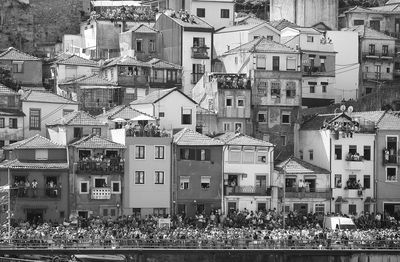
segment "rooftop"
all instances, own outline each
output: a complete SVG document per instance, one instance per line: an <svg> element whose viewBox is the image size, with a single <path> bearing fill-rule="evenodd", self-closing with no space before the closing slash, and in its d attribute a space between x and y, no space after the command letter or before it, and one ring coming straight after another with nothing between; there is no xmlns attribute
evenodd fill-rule
<svg viewBox="0 0 400 262"><path fill-rule="evenodd" d="M173 136L173 141L176 145L183 146L223 146L223 142L217 139L211 138L207 136L192 130L185 128L184 128Z"/></svg>
<svg viewBox="0 0 400 262"><path fill-rule="evenodd" d="M10 88L0 83L0 94L15 94L16 96L17 92Z"/></svg>
<svg viewBox="0 0 400 262"><path fill-rule="evenodd" d="M397 39L392 37L391 37L383 33L373 29L364 25L358 25L360 26L355 26L347 28L343 28L342 31L347 31L358 32L358 35L363 38L368 39L387 40L391 40L395 41Z"/></svg>
<svg viewBox="0 0 400 262"><path fill-rule="evenodd" d="M178 70L182 69L182 66L166 61L156 58L154 58L147 62L154 68L167 69L178 69Z"/></svg>
<svg viewBox="0 0 400 262"><path fill-rule="evenodd" d="M180 11L166 10L163 14L170 18L174 21L181 26L185 28L206 28L213 31L213 27L205 21L198 17L189 13L190 12L184 11Z"/></svg>
<svg viewBox="0 0 400 262"><path fill-rule="evenodd" d="M135 66L146 67L150 67L150 65L148 63L140 61L133 57L126 55L127 56L118 57L107 60L106 60L104 65L105 67L109 67L117 65L126 66Z"/></svg>
<svg viewBox="0 0 400 262"><path fill-rule="evenodd" d="M393 111L391 112L386 112L379 122L377 126L379 130L394 130L399 131L400 129L400 111Z"/></svg>
<svg viewBox="0 0 400 262"><path fill-rule="evenodd" d="M152 116L132 108L128 105L121 105L114 107L104 113L97 116L98 119L105 117L110 120L118 118L121 118L127 120L137 117L141 115L146 115L154 118L154 116Z"/></svg>
<svg viewBox="0 0 400 262"><path fill-rule="evenodd" d="M17 109L1 108L0 109L0 116L11 116L24 117L25 115L21 110Z"/></svg>
<svg viewBox="0 0 400 262"><path fill-rule="evenodd" d="M106 124L98 120L94 117L88 113L84 111L75 111L68 114L63 117L46 124L48 126L59 126L57 125L66 126L105 126Z"/></svg>
<svg viewBox="0 0 400 262"><path fill-rule="evenodd" d="M230 50L224 53L223 55L234 54L240 52L261 53L298 53L300 52L292 48L277 42L270 40L269 41L266 37L262 36L240 46Z"/></svg>
<svg viewBox="0 0 400 262"><path fill-rule="evenodd" d="M148 104L152 104L156 103L173 92L178 92L185 97L190 100L195 104L197 104L196 102L182 92L176 87L174 88L166 89L162 89L155 91L152 92L143 98L138 100L136 100L130 103L130 105Z"/></svg>
<svg viewBox="0 0 400 262"><path fill-rule="evenodd" d="M99 67L98 63L95 61L83 58L76 55L65 55L67 56L62 56L58 58L55 62L56 64L71 65L83 66L94 67Z"/></svg>
<svg viewBox="0 0 400 262"><path fill-rule="evenodd" d="M158 33L158 30L152 27L145 24L139 24L135 26L128 30L128 32L144 33Z"/></svg>
<svg viewBox="0 0 400 262"><path fill-rule="evenodd" d="M120 144L108 139L100 137L96 135L92 134L84 137L77 141L69 145L77 148L90 149L100 148L103 149L124 149L125 147L124 145Z"/></svg>
<svg viewBox="0 0 400 262"><path fill-rule="evenodd" d="M8 168L13 169L39 169L50 170L63 169L67 169L69 168L68 163L58 163L38 162L22 162L17 159L13 160L7 161L0 163L0 169L4 169Z"/></svg>
<svg viewBox="0 0 400 262"><path fill-rule="evenodd" d="M97 74L92 74L94 75L80 77L60 83L61 84L72 84L87 85L106 86L115 86L118 84L117 83L110 81L104 78Z"/></svg>
<svg viewBox="0 0 400 262"><path fill-rule="evenodd" d="M261 140L239 133L231 132L227 132L227 133L220 135L216 137L215 138L223 142L227 145L244 145L249 146L268 147L273 147L274 145L268 142Z"/></svg>
<svg viewBox="0 0 400 262"><path fill-rule="evenodd" d="M295 28L299 26L285 19L279 19L281 20L276 20L268 22L269 24L275 28L280 31L285 28L288 27L290 27Z"/></svg>
<svg viewBox="0 0 400 262"><path fill-rule="evenodd" d="M283 172L285 168L286 169L286 173L289 174L330 174L330 171L327 170L314 165L295 157L290 157L282 162L275 166L275 169L281 172Z"/></svg>
<svg viewBox="0 0 400 262"><path fill-rule="evenodd" d="M24 91L22 95L21 94L21 99L22 101L31 102L44 102L50 103L71 104L76 104L78 103L68 99L53 93L45 91L34 90L30 89L31 90Z"/></svg>
<svg viewBox="0 0 400 262"><path fill-rule="evenodd" d="M54 142L38 134L36 135L28 138L11 144L3 147L4 150L26 149L65 149L65 146Z"/></svg>
<svg viewBox="0 0 400 262"><path fill-rule="evenodd" d="M10 47L4 52L0 54L0 60L9 60L28 61L41 61L41 59L23 52L13 47Z"/></svg>

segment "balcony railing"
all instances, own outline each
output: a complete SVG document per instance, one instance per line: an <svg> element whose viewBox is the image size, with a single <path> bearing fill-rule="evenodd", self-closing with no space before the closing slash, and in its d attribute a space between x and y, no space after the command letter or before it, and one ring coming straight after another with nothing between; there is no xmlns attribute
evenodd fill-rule
<svg viewBox="0 0 400 262"><path fill-rule="evenodd" d="M51 200L53 199L57 200L61 198L61 192L62 188L60 186L56 186L51 188L49 187L39 188L33 189L35 188L29 187L20 186L11 189L11 196L14 197L23 199L36 201L37 200Z"/></svg>
<svg viewBox="0 0 400 262"><path fill-rule="evenodd" d="M304 188L286 187L285 193L286 192L285 198L321 198L328 199L331 197L331 193L330 189L326 189Z"/></svg>
<svg viewBox="0 0 400 262"><path fill-rule="evenodd" d="M385 34L395 38L400 39L400 32L391 32L385 31Z"/></svg>
<svg viewBox="0 0 400 262"><path fill-rule="evenodd" d="M158 126L154 125L150 127L146 128L139 125L135 125L137 126L133 126L132 128L126 129L126 136L129 137L170 137L170 135L167 131L163 130L160 130L160 128Z"/></svg>
<svg viewBox="0 0 400 262"><path fill-rule="evenodd" d="M388 151L384 150L383 151L383 163L384 165L397 164L399 165L400 163L400 155L396 154L391 154L386 152Z"/></svg>
<svg viewBox="0 0 400 262"><path fill-rule="evenodd" d="M360 155L356 153L357 154L348 154L345 159L347 161L363 161L363 156L360 156Z"/></svg>
<svg viewBox="0 0 400 262"><path fill-rule="evenodd" d="M217 83L218 89L251 89L251 83L250 79L247 78L246 74L216 74L214 73L209 76L209 81L216 81Z"/></svg>
<svg viewBox="0 0 400 262"><path fill-rule="evenodd" d="M392 52L386 52L388 53L382 52L363 52L362 54L363 58L372 59L386 59L391 60L396 55Z"/></svg>
<svg viewBox="0 0 400 262"><path fill-rule="evenodd" d="M124 86L133 86L140 85L144 86L148 84L148 78L150 78L146 75L118 75L118 84Z"/></svg>
<svg viewBox="0 0 400 262"><path fill-rule="evenodd" d="M319 75L332 75L332 72L327 70L323 67L313 66L315 67L309 66L304 66L303 73L304 76ZM334 76L334 73L333 74Z"/></svg>
<svg viewBox="0 0 400 262"><path fill-rule="evenodd" d="M207 49L209 49L209 47L205 46L196 46L192 47L192 58L199 59L208 59L209 57Z"/></svg>
<svg viewBox="0 0 400 262"><path fill-rule="evenodd" d="M82 173L89 174L97 173L104 174L119 173L123 173L124 171L124 161L117 158L113 158L109 159L100 161L94 160L82 160L78 161L78 163L76 173L79 174L84 174Z"/></svg>
<svg viewBox="0 0 400 262"><path fill-rule="evenodd" d="M271 196L271 188L267 187L251 186L225 186L225 195L229 196L236 195L254 195L267 196Z"/></svg>
<svg viewBox="0 0 400 262"><path fill-rule="evenodd" d="M111 187L103 187L99 188L92 188L91 191L91 199L96 200L106 200L111 199Z"/></svg>

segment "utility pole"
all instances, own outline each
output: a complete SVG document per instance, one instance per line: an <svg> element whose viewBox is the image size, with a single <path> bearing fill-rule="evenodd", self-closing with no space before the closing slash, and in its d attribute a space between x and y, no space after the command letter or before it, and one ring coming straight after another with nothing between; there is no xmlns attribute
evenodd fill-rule
<svg viewBox="0 0 400 262"><path fill-rule="evenodd" d="M283 210L283 229L285 229L285 223L286 225L285 218L285 210L286 194L286 175L287 177L286 168L286 164L285 164L283 169L284 169L283 186L283 196L282 200Z"/></svg>

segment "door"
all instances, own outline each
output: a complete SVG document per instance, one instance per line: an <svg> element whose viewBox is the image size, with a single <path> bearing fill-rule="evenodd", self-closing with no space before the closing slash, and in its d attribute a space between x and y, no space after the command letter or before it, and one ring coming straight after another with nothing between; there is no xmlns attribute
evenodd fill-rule
<svg viewBox="0 0 400 262"><path fill-rule="evenodd" d="M398 35L400 32L400 19L395 19L395 31Z"/></svg>
<svg viewBox="0 0 400 262"><path fill-rule="evenodd" d="M257 210L260 211L266 211L266 203L261 203L263 202L257 204Z"/></svg>
<svg viewBox="0 0 400 262"><path fill-rule="evenodd" d="M389 152L389 163L397 163L397 137L393 137L395 136L391 137L387 137L386 147Z"/></svg>
<svg viewBox="0 0 400 262"><path fill-rule="evenodd" d="M380 31L380 21L378 20L371 20L370 23L370 27L375 30L378 31Z"/></svg>
<svg viewBox="0 0 400 262"><path fill-rule="evenodd" d="M43 209L28 209L27 211L27 215L26 217L27 221L31 224L35 224L43 222Z"/></svg>
<svg viewBox="0 0 400 262"><path fill-rule="evenodd" d="M196 209L197 213L201 214L202 213L205 211L205 207L204 204L197 204Z"/></svg>
<svg viewBox="0 0 400 262"><path fill-rule="evenodd" d="M304 203L296 203L294 204L293 205L293 210L297 212L298 214L307 215L308 211L308 204Z"/></svg>
<svg viewBox="0 0 400 262"><path fill-rule="evenodd" d="M228 202L228 213L229 213L236 210L237 208L236 209L237 205L236 207L236 202Z"/></svg>
<svg viewBox="0 0 400 262"><path fill-rule="evenodd" d="M184 217L186 213L186 205L184 204L178 204L178 214L184 215L182 216Z"/></svg>
<svg viewBox="0 0 400 262"><path fill-rule="evenodd" d="M375 70L376 78L377 80L381 79L381 65L375 65Z"/></svg>
<svg viewBox="0 0 400 262"><path fill-rule="evenodd" d="M88 211L78 211L78 215L79 217L87 219L88 217Z"/></svg>
<svg viewBox="0 0 400 262"><path fill-rule="evenodd" d="M306 192L315 192L316 190L316 184L315 179L305 179L306 187Z"/></svg>

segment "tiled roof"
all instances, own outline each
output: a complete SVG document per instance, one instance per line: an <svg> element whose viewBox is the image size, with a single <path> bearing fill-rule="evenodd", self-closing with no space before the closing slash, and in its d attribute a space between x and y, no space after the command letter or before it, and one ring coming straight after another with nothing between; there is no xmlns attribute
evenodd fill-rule
<svg viewBox="0 0 400 262"><path fill-rule="evenodd" d="M145 24L140 24L136 26L135 26L127 31L130 31L138 33L157 33L158 31L158 30Z"/></svg>
<svg viewBox="0 0 400 262"><path fill-rule="evenodd" d="M111 140L94 135L89 135L71 144L71 146L78 148L91 149L99 148L106 149L121 149L125 148L125 146L121 144L111 141Z"/></svg>
<svg viewBox="0 0 400 262"><path fill-rule="evenodd" d="M156 58L155 58L151 59L151 60L147 62L152 65L152 67L156 68L169 69L181 69L183 68L179 65L166 61Z"/></svg>
<svg viewBox="0 0 400 262"><path fill-rule="evenodd" d="M15 116L20 117L18 116L24 117L25 115L21 110L17 109L1 108L0 109L0 116Z"/></svg>
<svg viewBox="0 0 400 262"><path fill-rule="evenodd" d="M316 34L320 35L322 33L320 32L316 29L312 27L294 27L296 28L292 28L299 31L300 33L305 34Z"/></svg>
<svg viewBox="0 0 400 262"><path fill-rule="evenodd" d="M138 100L136 100L130 103L130 105L149 104L153 104L157 102L165 97L171 93L175 91L176 91L180 93L184 96L190 100L195 104L197 104L196 102L186 95L179 90L175 86L175 88L166 89L154 91L149 94L143 98Z"/></svg>
<svg viewBox="0 0 400 262"><path fill-rule="evenodd" d="M61 149L65 148L65 146L54 142L38 134L37 135L11 144L4 147L2 148L5 150L26 149Z"/></svg>
<svg viewBox="0 0 400 262"><path fill-rule="evenodd" d="M347 28L342 29L342 31L349 31L358 32L359 36L366 39L370 39L387 40L391 40L395 41L397 39L392 37L391 37L383 33L373 29L369 27L367 27L363 25L358 25L360 26L355 26Z"/></svg>
<svg viewBox="0 0 400 262"><path fill-rule="evenodd" d="M240 46L230 50L224 53L224 55L227 54L232 54L240 52L262 53L297 53L299 52L287 46L277 42L271 40L267 40L264 36L262 36Z"/></svg>
<svg viewBox="0 0 400 262"><path fill-rule="evenodd" d="M0 94L17 94L17 92L11 89L0 83Z"/></svg>
<svg viewBox="0 0 400 262"><path fill-rule="evenodd" d="M76 55L72 55L66 58L57 60L55 63L59 64L68 65L87 66L92 67L99 67L98 63L95 61L83 58Z"/></svg>
<svg viewBox="0 0 400 262"><path fill-rule="evenodd" d="M130 56L127 55L125 56L113 58L108 61L106 61L105 66L105 67L109 67L117 65L130 66L151 67L150 66L150 64L138 60Z"/></svg>
<svg viewBox="0 0 400 262"><path fill-rule="evenodd" d="M78 103L68 99L53 93L45 91L40 91L32 90L25 91L22 96L21 94L21 99L22 101L33 102L47 102L51 103L70 104L76 104Z"/></svg>
<svg viewBox="0 0 400 262"><path fill-rule="evenodd" d="M276 20L268 22L269 24L275 28L280 31L285 28L287 27L291 27L294 28L299 26L285 19L279 19L281 20Z"/></svg>
<svg viewBox="0 0 400 262"><path fill-rule="evenodd" d="M228 132L226 133L216 137L215 138L223 142L227 145L244 145L251 146L270 147L274 145L271 143L254 138L240 133Z"/></svg>
<svg viewBox="0 0 400 262"><path fill-rule="evenodd" d="M400 131L400 111L395 111L397 112L386 112L386 114L382 117L377 126L379 130L393 130Z"/></svg>
<svg viewBox="0 0 400 262"><path fill-rule="evenodd" d="M96 74L92 74L94 75L80 77L75 79L69 80L61 84L72 84L76 83L80 85L91 85L110 86L114 86L118 84L114 82L112 82Z"/></svg>
<svg viewBox="0 0 400 262"><path fill-rule="evenodd" d="M223 28L224 29L218 30L217 34L218 33L225 33L239 31L245 31L250 30L258 26L263 23L258 23L260 24L247 24L235 25Z"/></svg>
<svg viewBox="0 0 400 262"><path fill-rule="evenodd" d="M155 117L137 110L132 108L128 105L121 105L113 108L105 112L105 114L101 114L97 117L98 119L104 117L105 117L110 120L118 118L122 118L126 120L127 120L131 119L140 115L146 115L151 117Z"/></svg>
<svg viewBox="0 0 400 262"><path fill-rule="evenodd" d="M284 168L286 169L286 173L289 174L330 174L330 171L327 170L314 165L300 159L294 157L290 157L277 165L276 166L275 168L280 171L283 172Z"/></svg>
<svg viewBox="0 0 400 262"><path fill-rule="evenodd" d="M393 1L390 3L386 3L385 5L376 7L371 7L370 9L375 11L388 12L396 12L396 13L400 12L400 3L398 2Z"/></svg>
<svg viewBox="0 0 400 262"><path fill-rule="evenodd" d="M189 15L189 20L191 20L194 22L187 21L183 21L179 16L178 12L168 10L163 14L170 18L174 21L181 26L185 28L206 28L212 30L213 28L212 26L205 21L198 17L194 15Z"/></svg>
<svg viewBox="0 0 400 262"><path fill-rule="evenodd" d="M244 16L235 18L235 24L239 25L244 24L257 24L264 23L265 21L265 20L258 18L253 14L251 14Z"/></svg>
<svg viewBox="0 0 400 262"><path fill-rule="evenodd" d="M391 5L387 5L378 7L365 8L357 6L346 11L343 13L361 13L366 14L364 13L377 14L391 14L400 13L400 6L395 4Z"/></svg>
<svg viewBox="0 0 400 262"><path fill-rule="evenodd" d="M379 124L377 123L381 120L385 113L385 111L364 111L362 112L353 112L351 115L352 118L360 118L369 121L375 122L375 124Z"/></svg>
<svg viewBox="0 0 400 262"><path fill-rule="evenodd" d="M63 169L67 169L69 168L68 163L58 163L38 162L21 162L17 159L9 161L7 161L0 163L0 169L10 168L11 169L43 169L48 170Z"/></svg>
<svg viewBox="0 0 400 262"><path fill-rule="evenodd" d="M220 141L216 139L211 138L202 134L191 130L186 128L184 128L184 129L180 131L173 136L173 142L178 145L183 146L223 146L223 142Z"/></svg>
<svg viewBox="0 0 400 262"><path fill-rule="evenodd" d="M0 60L4 60L23 61L41 61L40 59L36 57L23 52L15 48L11 47L4 52L0 54Z"/></svg>
<svg viewBox="0 0 400 262"><path fill-rule="evenodd" d="M55 126L59 125L64 126L104 126L105 124L95 118L88 113L84 111L75 111L68 114L63 117L46 124L48 126Z"/></svg>

